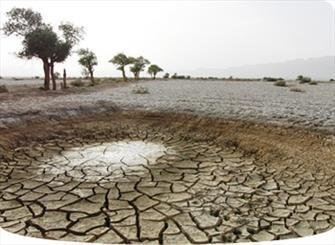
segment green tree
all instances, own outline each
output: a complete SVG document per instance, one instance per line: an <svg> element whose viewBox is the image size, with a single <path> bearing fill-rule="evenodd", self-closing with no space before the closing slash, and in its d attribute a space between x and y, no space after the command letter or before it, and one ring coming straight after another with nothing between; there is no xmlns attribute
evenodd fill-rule
<svg viewBox="0 0 335 245"><path fill-rule="evenodd" d="M134 75L135 80L138 80L139 78L140 72L144 70L144 69L147 64L150 64L149 60L146 59L141 56L140 57L134 58L132 62L133 65L130 68L130 70Z"/></svg>
<svg viewBox="0 0 335 245"><path fill-rule="evenodd" d="M155 79L158 72L162 72L164 70L157 65L153 64L148 67L148 72L153 78L154 79Z"/></svg>
<svg viewBox="0 0 335 245"><path fill-rule="evenodd" d="M83 66L85 71L89 74L91 81L92 85L93 84L95 83L94 78L94 74L93 76L94 70L94 66L98 65L96 54L88 49L80 49L78 52L79 58L78 63Z"/></svg>
<svg viewBox="0 0 335 245"><path fill-rule="evenodd" d="M42 60L44 73L44 87L47 91L50 87L50 72L53 84L53 89L56 89L56 85L54 71L54 64L58 62L63 62L70 54L72 48L82 37L82 28L77 28L70 24L61 24L59 27L63 34L63 40L55 33L50 25L43 23L41 14L30 9L18 8L14 8L7 13L8 19L2 29L5 35L14 35L23 37L23 50L18 54L20 58L26 58L30 59L34 57Z"/></svg>
<svg viewBox="0 0 335 245"><path fill-rule="evenodd" d="M8 17L8 21L4 24L3 28L4 34L8 36L13 34L17 36L24 36L29 33L36 29L40 28L46 25L42 22L42 18L41 14L30 9L20 8L13 8L13 9L6 13Z"/></svg>
<svg viewBox="0 0 335 245"><path fill-rule="evenodd" d="M125 71L125 67L130 64L134 62L134 58L132 57L127 57L124 53L120 53L116 55L110 60L108 61L110 62L117 66L117 69L120 70L121 70L124 81L127 81L127 79Z"/></svg>
<svg viewBox="0 0 335 245"><path fill-rule="evenodd" d="M169 73L165 73L163 77L164 79L168 79L170 75Z"/></svg>
<svg viewBox="0 0 335 245"><path fill-rule="evenodd" d="M296 80L301 81L303 79L303 75L298 75L296 79Z"/></svg>

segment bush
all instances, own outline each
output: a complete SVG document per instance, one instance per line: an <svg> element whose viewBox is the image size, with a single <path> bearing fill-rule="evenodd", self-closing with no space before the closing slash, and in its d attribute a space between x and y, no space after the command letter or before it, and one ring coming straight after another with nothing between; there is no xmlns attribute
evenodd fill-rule
<svg viewBox="0 0 335 245"><path fill-rule="evenodd" d="M0 78L1 79L2 79L1 75Z"/></svg>
<svg viewBox="0 0 335 245"><path fill-rule="evenodd" d="M311 82L311 78L309 77L303 77L300 79L300 83L302 84L306 83L310 83Z"/></svg>
<svg viewBox="0 0 335 245"><path fill-rule="evenodd" d="M164 79L168 79L170 75L168 74L170 73L165 73L163 77Z"/></svg>
<svg viewBox="0 0 335 245"><path fill-rule="evenodd" d="M286 87L286 82L282 80L278 81L274 83L275 86Z"/></svg>
<svg viewBox="0 0 335 245"><path fill-rule="evenodd" d="M54 73L55 79L59 79L61 75L59 72L56 72Z"/></svg>
<svg viewBox="0 0 335 245"><path fill-rule="evenodd" d="M191 79L191 77L189 76L181 75L177 75L179 74L175 73L170 77L173 79Z"/></svg>
<svg viewBox="0 0 335 245"><path fill-rule="evenodd" d="M312 85L317 85L319 83L316 81L311 81L307 84Z"/></svg>
<svg viewBox="0 0 335 245"><path fill-rule="evenodd" d="M72 87L73 86L76 87L80 87L84 86L84 82L82 80L78 79L75 80L70 83Z"/></svg>
<svg viewBox="0 0 335 245"><path fill-rule="evenodd" d="M330 79L329 81L331 82L335 81L334 79Z"/></svg>
<svg viewBox="0 0 335 245"><path fill-rule="evenodd" d="M290 91L295 92L304 92L306 91L302 89L297 87L294 87L290 88Z"/></svg>
<svg viewBox="0 0 335 245"><path fill-rule="evenodd" d="M302 75L298 75L296 80L300 81L301 79L302 81L303 76Z"/></svg>
<svg viewBox="0 0 335 245"><path fill-rule="evenodd" d="M271 82L280 81L284 80L282 78L278 78L268 77L264 77L263 80L266 81Z"/></svg>
<svg viewBox="0 0 335 245"><path fill-rule="evenodd" d="M6 86L7 85L0 85L0 93L8 93L9 92Z"/></svg>
<svg viewBox="0 0 335 245"><path fill-rule="evenodd" d="M148 88L140 86L137 86L131 91L135 94L148 94L149 92Z"/></svg>

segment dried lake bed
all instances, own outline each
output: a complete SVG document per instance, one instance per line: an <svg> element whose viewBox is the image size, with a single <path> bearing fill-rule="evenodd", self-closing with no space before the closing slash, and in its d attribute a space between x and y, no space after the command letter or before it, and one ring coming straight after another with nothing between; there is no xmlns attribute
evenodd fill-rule
<svg viewBox="0 0 335 245"><path fill-rule="evenodd" d="M145 81L125 87L109 88L66 94L31 96L1 100L0 114L3 125L0 136L0 227L17 234L50 239L108 243L145 243L168 244L239 242L285 239L313 235L327 231L335 227L335 183L334 176L335 142L332 134L334 115L334 84L304 85L305 93L293 93L287 88L275 87L272 83L256 82L182 81ZM137 86L148 87L149 94L133 94L132 90ZM318 129L327 129L327 133L310 131L306 125ZM293 126L283 128L269 124L268 122Z"/></svg>

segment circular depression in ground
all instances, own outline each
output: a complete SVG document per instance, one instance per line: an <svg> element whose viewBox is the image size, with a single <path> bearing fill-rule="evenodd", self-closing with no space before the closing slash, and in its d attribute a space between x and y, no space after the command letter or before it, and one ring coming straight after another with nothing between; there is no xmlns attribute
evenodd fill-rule
<svg viewBox="0 0 335 245"><path fill-rule="evenodd" d="M332 177L323 171L313 171L301 164L279 164L271 165L257 160L252 156L245 156L235 148L229 148L212 138L202 139L194 136L198 131L193 127L189 132L174 130L169 130L156 124L139 128L137 123L128 120L113 128L108 128L110 124L105 122L84 135L85 130L80 131L72 131L65 136L50 137L42 141L33 139L28 145L14 149L1 159L0 198L0 226L9 231L23 235L53 239L108 243L152 242L166 244L204 243L258 241L281 239L312 235L331 229L335 224L335 192ZM185 123L179 127L186 127Z"/></svg>

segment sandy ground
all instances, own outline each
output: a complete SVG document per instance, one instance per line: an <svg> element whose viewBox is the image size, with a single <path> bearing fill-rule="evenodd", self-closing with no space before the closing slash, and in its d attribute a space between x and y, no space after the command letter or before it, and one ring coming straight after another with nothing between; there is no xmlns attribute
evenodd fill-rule
<svg viewBox="0 0 335 245"><path fill-rule="evenodd" d="M334 132L335 128L335 83L321 83L315 86L309 85L302 85L292 82L288 85L305 89L304 93L293 92L287 87L278 87L268 82L251 82L205 81L171 80L169 81L152 81L115 88L115 86L105 86L83 89L73 89L69 91L46 92L38 91L28 94L23 92L16 94L13 88L11 95L0 95L0 118L3 123L15 120L28 113L43 115L57 115L67 110L70 114L75 114L79 107L99 105L100 109L104 109L102 104L114 105L124 109L137 109L153 111L180 112L218 117L248 120L278 124L293 125L323 129ZM143 86L149 89L149 94L135 94L131 91L137 86Z"/></svg>

